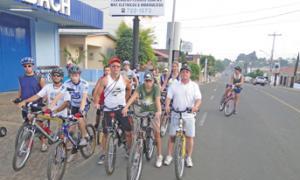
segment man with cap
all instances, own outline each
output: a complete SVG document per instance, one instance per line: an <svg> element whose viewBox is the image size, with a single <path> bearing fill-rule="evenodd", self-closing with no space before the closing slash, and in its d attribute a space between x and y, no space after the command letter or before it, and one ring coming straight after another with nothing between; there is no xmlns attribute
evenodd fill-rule
<svg viewBox="0 0 300 180"><path fill-rule="evenodd" d="M160 120L161 112L160 94L160 90L158 85L154 83L154 77L152 73L150 72L146 72L144 76L144 83L138 86L134 93L129 100L126 105L122 112L124 116L127 116L128 109L135 101L139 99L139 102L141 102L141 112L155 112L155 116L153 120L152 118L151 124L153 128L155 137L155 140L157 144L157 154L156 167L161 167L163 158L162 153L161 143L160 130Z"/></svg>
<svg viewBox="0 0 300 180"><path fill-rule="evenodd" d="M131 89L130 80L126 77L121 74L121 62L119 57L112 57L109 61L109 65L111 69L111 73L103 78L100 82L99 86L95 93L94 103L98 109L99 105L99 97L104 90L104 118L102 124L104 136L102 139L102 144L106 144L107 135L109 126L112 126L109 108L114 108L120 106L124 107L131 94ZM116 120L120 123L124 131L125 131L128 149L129 150L131 146L132 138L132 127L128 117L122 115L122 109L116 109L115 114ZM104 155L101 155L98 164L103 164L105 157ZM106 151L106 147L103 147L104 152Z"/></svg>
<svg viewBox="0 0 300 180"><path fill-rule="evenodd" d="M134 71L130 69L130 62L127 60L126 59L123 63L123 70L121 74L129 79L131 84L132 90L136 89L134 88L138 86L138 79L135 72Z"/></svg>
<svg viewBox="0 0 300 180"><path fill-rule="evenodd" d="M164 68L162 72L162 75L160 77L160 86L163 86L164 83L168 77L168 68Z"/></svg>
<svg viewBox="0 0 300 180"><path fill-rule="evenodd" d="M180 81L173 83L168 89L167 97L166 102L166 112L170 114L170 103L173 99L172 108L176 110L183 111L188 108L192 108L192 113L183 113L183 117L185 126L185 133L187 145L186 147L187 151L186 164L189 168L193 166L192 158L191 158L193 150L194 139L195 135L195 113L199 110L201 103L201 93L198 84L194 82L190 79L191 75L191 69L188 64L184 64L180 70ZM178 127L179 114L172 112L171 115L171 122L169 131L168 154L165 159L164 164L169 165L174 157L172 157L176 131Z"/></svg>

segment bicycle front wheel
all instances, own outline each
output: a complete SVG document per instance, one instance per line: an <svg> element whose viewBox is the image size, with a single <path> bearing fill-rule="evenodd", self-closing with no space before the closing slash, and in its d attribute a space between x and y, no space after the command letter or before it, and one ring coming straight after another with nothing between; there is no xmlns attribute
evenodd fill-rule
<svg viewBox="0 0 300 180"><path fill-rule="evenodd" d="M13 159L13 169L16 171L18 171L22 169L25 165L30 156L33 144L34 139L34 135L32 131L30 130L28 126L24 126L24 128L22 131L22 133L19 133L19 136L21 137L17 137L18 141L18 143L16 147Z"/></svg>
<svg viewBox="0 0 300 180"><path fill-rule="evenodd" d="M62 180L66 168L67 160L67 150L66 145L63 141L59 142L50 154L48 160L47 174L48 180Z"/></svg>
<svg viewBox="0 0 300 180"><path fill-rule="evenodd" d="M149 132L146 133L149 133L146 138L145 143L146 148L145 149L145 155L147 160L150 161L153 155L155 146L154 143L154 138L153 131L151 128L151 132L149 129Z"/></svg>
<svg viewBox="0 0 300 180"><path fill-rule="evenodd" d="M175 141L175 145L174 149L175 149L174 155L175 173L177 179L180 180L182 179L184 173L185 163L184 165L185 159L185 137L183 136L176 136Z"/></svg>
<svg viewBox="0 0 300 180"><path fill-rule="evenodd" d="M161 137L164 137L166 134L168 129L170 117L168 115L164 114L163 116L162 114L162 123L160 129L160 133Z"/></svg>
<svg viewBox="0 0 300 180"><path fill-rule="evenodd" d="M96 145L96 135L95 130L93 125L89 124L86 127L87 132L89 136L88 144L85 146L81 148L80 149L82 156L86 159L88 158L94 153Z"/></svg>
<svg viewBox="0 0 300 180"><path fill-rule="evenodd" d="M113 133L109 133L107 137L106 147L105 160L104 162L105 168L107 175L109 175L113 174L115 167L116 158L116 154L117 146L115 142L115 138Z"/></svg>
<svg viewBox="0 0 300 180"><path fill-rule="evenodd" d="M226 117L227 115L227 117L233 114L234 110L234 103L235 103L233 98L231 99L229 99L225 105L224 113Z"/></svg>
<svg viewBox="0 0 300 180"><path fill-rule="evenodd" d="M131 151L129 159L127 166L127 180L138 180L141 178L143 163L143 140L141 139L139 139L135 141L131 149Z"/></svg>

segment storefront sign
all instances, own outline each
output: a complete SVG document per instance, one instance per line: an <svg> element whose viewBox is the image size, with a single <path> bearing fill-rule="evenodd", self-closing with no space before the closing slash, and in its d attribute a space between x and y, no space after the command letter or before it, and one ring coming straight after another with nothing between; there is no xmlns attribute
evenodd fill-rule
<svg viewBox="0 0 300 180"><path fill-rule="evenodd" d="M160 16L164 15L164 0L110 0L110 14L113 16Z"/></svg>
<svg viewBox="0 0 300 180"><path fill-rule="evenodd" d="M55 0L22 0L22 2L23 2L36 5L47 9L52 10L56 12L70 16L71 14L71 6L70 1L72 0L59 0L59 2L58 2Z"/></svg>

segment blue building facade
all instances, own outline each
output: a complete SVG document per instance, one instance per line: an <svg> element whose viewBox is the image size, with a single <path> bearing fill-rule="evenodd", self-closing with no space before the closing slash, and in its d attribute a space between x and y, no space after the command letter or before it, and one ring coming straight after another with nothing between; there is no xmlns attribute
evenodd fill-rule
<svg viewBox="0 0 300 180"><path fill-rule="evenodd" d="M59 65L60 60L59 57L60 50L59 45L59 37L58 28L87 28L102 29L103 25L103 13L99 10L93 7L87 5L77 0L50 0L46 1L36 0L1 0L0 3L0 82L0 92L13 91L18 89L18 76L23 75L23 68L20 64L20 59L26 56L31 56L35 58L37 66L44 66Z"/></svg>

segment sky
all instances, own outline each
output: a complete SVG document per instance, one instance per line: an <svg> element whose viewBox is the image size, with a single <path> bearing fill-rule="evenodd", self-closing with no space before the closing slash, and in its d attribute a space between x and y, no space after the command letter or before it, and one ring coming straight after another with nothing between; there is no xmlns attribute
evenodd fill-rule
<svg viewBox="0 0 300 180"><path fill-rule="evenodd" d="M210 54L214 56L218 59L228 58L234 61L240 53L250 53L256 50L258 57L270 57L273 38L268 35L275 32L281 34L281 36L276 37L275 46L274 58L282 57L284 58L295 57L300 49L300 0L228 0L224 1L218 0L176 0L176 10L175 21L181 22L181 32L180 38L185 41L189 41L193 43L193 53ZM156 37L156 48L165 48L166 40L167 22L171 21L173 0L165 0L165 16L151 18L151 20L141 18L141 23L142 27L153 27Z"/></svg>

